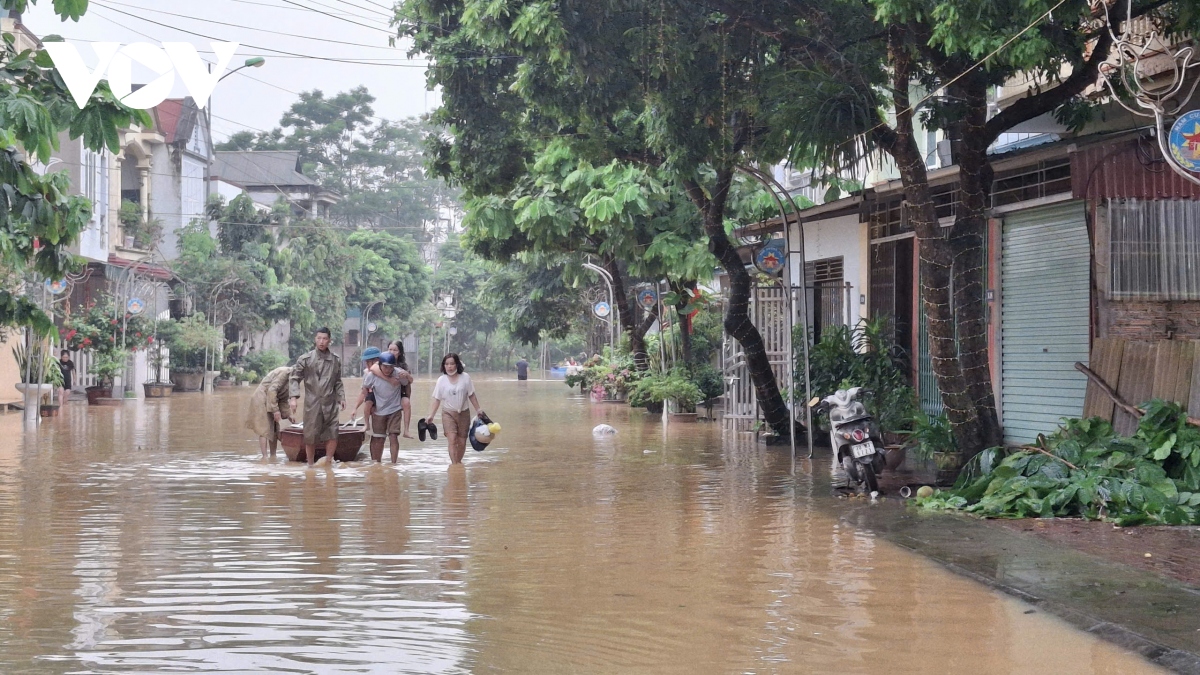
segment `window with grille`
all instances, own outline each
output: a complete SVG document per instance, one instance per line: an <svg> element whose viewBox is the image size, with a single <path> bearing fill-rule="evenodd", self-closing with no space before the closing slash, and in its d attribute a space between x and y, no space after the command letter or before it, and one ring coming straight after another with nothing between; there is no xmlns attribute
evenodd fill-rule
<svg viewBox="0 0 1200 675"><path fill-rule="evenodd" d="M1187 200L1108 200L1110 297L1114 299L1183 300L1200 300L1200 202Z"/></svg>

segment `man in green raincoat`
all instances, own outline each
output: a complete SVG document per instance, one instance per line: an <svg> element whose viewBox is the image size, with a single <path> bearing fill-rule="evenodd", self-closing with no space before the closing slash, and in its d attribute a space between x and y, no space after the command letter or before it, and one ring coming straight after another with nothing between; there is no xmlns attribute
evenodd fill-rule
<svg viewBox="0 0 1200 675"><path fill-rule="evenodd" d="M303 386L305 405L303 421L303 431L307 462L311 466L314 462L317 443L324 443L329 465L332 466L338 440L339 411L345 409L345 398L341 375L340 361L329 349L331 334L328 328L323 327L317 330L315 337L315 349L299 357L292 369L290 379L290 408L294 419Z"/></svg>

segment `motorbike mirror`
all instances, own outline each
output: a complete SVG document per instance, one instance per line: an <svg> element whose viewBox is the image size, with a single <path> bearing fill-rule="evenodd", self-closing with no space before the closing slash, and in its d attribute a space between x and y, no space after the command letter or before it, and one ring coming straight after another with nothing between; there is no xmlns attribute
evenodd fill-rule
<svg viewBox="0 0 1200 675"><path fill-rule="evenodd" d="M820 398L815 396L808 402L808 407L815 407L820 402Z"/></svg>

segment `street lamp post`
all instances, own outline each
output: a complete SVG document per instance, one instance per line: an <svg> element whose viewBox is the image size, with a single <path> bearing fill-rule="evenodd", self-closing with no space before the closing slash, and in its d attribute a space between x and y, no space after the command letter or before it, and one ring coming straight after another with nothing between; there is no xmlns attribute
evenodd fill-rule
<svg viewBox="0 0 1200 675"><path fill-rule="evenodd" d="M612 277L609 272L602 267L589 263L583 263L583 267L598 274L606 284L610 309L611 313L608 320L610 324L610 343L611 349L615 352L617 342L618 326L618 309L615 305L615 296Z"/></svg>
<svg viewBox="0 0 1200 675"><path fill-rule="evenodd" d="M207 127L207 136L206 145L209 175L205 179L205 195L206 203L212 192L211 177L212 166L214 161L214 155L212 133L212 111L213 101L211 93L205 112ZM226 73L218 78L218 82L243 69L260 67L265 64L265 58L260 56L246 59L242 65Z"/></svg>

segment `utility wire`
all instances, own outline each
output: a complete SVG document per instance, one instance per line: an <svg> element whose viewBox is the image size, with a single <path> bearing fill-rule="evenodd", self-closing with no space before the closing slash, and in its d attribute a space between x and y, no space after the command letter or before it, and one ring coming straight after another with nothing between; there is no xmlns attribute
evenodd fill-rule
<svg viewBox="0 0 1200 675"><path fill-rule="evenodd" d="M247 47L286 56L348 64L393 67L427 68L427 64L384 62L388 60L379 59L373 60L330 57L304 54L244 43ZM111 7L98 7L98 9L114 12L166 28L213 41L226 41L219 38L167 24ZM401 59L405 61L412 61L409 59Z"/></svg>
<svg viewBox="0 0 1200 675"><path fill-rule="evenodd" d="M98 7L106 7L110 5L117 5L174 17L242 29L282 36L316 41L327 43L339 44L371 49L384 50L395 52L397 48L389 46L365 44L322 37L310 36L252 27L210 19L154 9L140 7L136 5L110 0L103 2L92 0ZM412 62L416 59L404 59Z"/></svg>
<svg viewBox="0 0 1200 675"><path fill-rule="evenodd" d="M375 7L370 7L353 3L348 0L334 0L349 6L366 11L375 13L379 15L387 17L389 23L395 16L395 11L394 7L390 9L376 3L372 3ZM307 0L317 5L316 0Z"/></svg>
<svg viewBox="0 0 1200 675"><path fill-rule="evenodd" d="M259 6L291 11L308 11L303 8L260 2L253 0L230 0L228 1L242 4ZM376 21L380 19L372 16L367 16L346 12L347 15L368 21ZM308 0L312 3L323 7L330 7L314 0Z"/></svg>
<svg viewBox="0 0 1200 675"><path fill-rule="evenodd" d="M393 31L384 29L353 21L342 16L303 5L293 0L281 0L282 2L309 10L310 11L325 15L338 20L357 25L382 32L394 37L397 34Z"/></svg>

